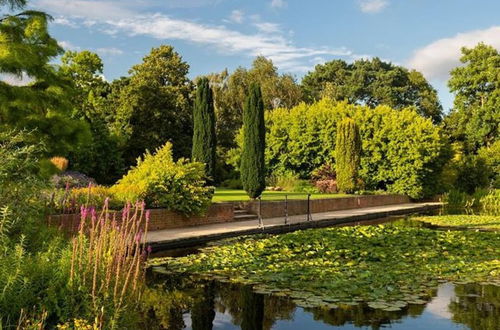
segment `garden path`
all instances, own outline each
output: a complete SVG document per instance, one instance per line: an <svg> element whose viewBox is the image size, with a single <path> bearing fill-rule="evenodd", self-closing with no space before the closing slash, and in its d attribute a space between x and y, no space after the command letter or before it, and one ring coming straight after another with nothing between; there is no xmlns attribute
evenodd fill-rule
<svg viewBox="0 0 500 330"><path fill-rule="evenodd" d="M311 214L312 218L309 222L306 214L290 216L286 225L283 217L264 219L263 221L264 227L259 227L259 220L250 220L170 229L148 232L146 240L147 244L155 251L173 248L179 248L199 245L207 242L225 238L264 233L281 233L310 228L334 226L340 224L353 224L366 223L367 221L378 222L382 219L393 216L404 215L429 211L442 207L442 203L436 202L429 202L425 203L409 203L345 210L316 213Z"/></svg>

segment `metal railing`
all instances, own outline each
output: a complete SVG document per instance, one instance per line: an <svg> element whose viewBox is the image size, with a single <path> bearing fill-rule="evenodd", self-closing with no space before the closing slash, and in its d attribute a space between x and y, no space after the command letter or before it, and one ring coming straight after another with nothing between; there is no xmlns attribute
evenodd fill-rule
<svg viewBox="0 0 500 330"><path fill-rule="evenodd" d="M262 196L260 196L256 199L258 199L258 227L264 229L264 224L262 216ZM286 225L290 224L289 221L289 202L288 195L285 195L284 204L284 224ZM311 210L311 194L307 194L307 202L306 221L309 222L313 220Z"/></svg>

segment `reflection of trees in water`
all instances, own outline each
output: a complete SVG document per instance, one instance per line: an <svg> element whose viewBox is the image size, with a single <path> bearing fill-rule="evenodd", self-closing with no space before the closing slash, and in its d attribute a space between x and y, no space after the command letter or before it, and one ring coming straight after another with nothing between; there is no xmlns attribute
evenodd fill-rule
<svg viewBox="0 0 500 330"><path fill-rule="evenodd" d="M293 314L296 306L287 299L271 296L265 296L253 293L250 287L242 287L238 285L221 285L219 289L219 300L216 306L217 310L222 313L227 312L232 316L232 322L236 325L241 325L242 329L262 329L267 330L271 329L275 322L279 320L289 320L293 318Z"/></svg>
<svg viewBox="0 0 500 330"><path fill-rule="evenodd" d="M380 310L371 309L365 305L359 305L355 306L340 306L339 308L330 310L317 308L315 309L306 309L312 312L315 320L320 320L327 324L338 326L343 325L347 323L351 323L358 327L365 326L371 326L374 330L379 329L382 325L391 323L391 321L398 320L407 315L416 316L421 315L426 305L411 305L398 312L388 312Z"/></svg>
<svg viewBox="0 0 500 330"><path fill-rule="evenodd" d="M215 317L214 303L215 297L215 286L213 282L208 282L200 287L198 294L194 298L194 302L191 310L192 330L213 330L213 321Z"/></svg>
<svg viewBox="0 0 500 330"><path fill-rule="evenodd" d="M455 290L456 299L450 302L449 309L453 316L452 318L454 322L461 323L467 326L473 330L498 330L500 327L500 287L492 285L456 285Z"/></svg>
<svg viewBox="0 0 500 330"><path fill-rule="evenodd" d="M193 302L192 297L197 295L193 293L192 285L179 276L158 277L158 280L155 274L149 275L148 287L143 296L143 308L145 312L144 324L143 328L148 329L163 329L176 330L185 329L186 325L183 318L183 314L188 311Z"/></svg>

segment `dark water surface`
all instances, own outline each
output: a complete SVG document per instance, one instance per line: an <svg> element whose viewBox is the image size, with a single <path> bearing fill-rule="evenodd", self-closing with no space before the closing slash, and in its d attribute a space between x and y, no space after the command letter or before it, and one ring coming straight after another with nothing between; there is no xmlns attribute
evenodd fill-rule
<svg viewBox="0 0 500 330"><path fill-rule="evenodd" d="M196 280L191 278L151 273L150 279L154 284L150 286L159 293L160 299L149 319L152 328L205 330L212 329L325 329L329 328L346 329L439 329L459 329L500 330L500 287L492 285L482 285L476 284L456 285L449 283L444 283L439 286L426 305L410 305L397 312L388 312L372 309L364 304L353 306L342 305L335 309L309 308L298 307L288 298L253 293L251 287L213 281Z"/></svg>
<svg viewBox="0 0 500 330"><path fill-rule="evenodd" d="M237 284L203 280L193 276L167 275L150 271L148 275L149 291L145 296L152 308L147 320L146 328L157 329L191 329L195 330L230 329L258 330L263 329L350 329L395 329L414 330L444 329L500 330L500 287L494 285L441 283L424 305L409 305L396 313L373 309L362 303L354 306L342 305L335 309L315 308L304 308L296 306L290 298L253 292L251 287ZM164 252L160 255L179 256L197 252L196 248ZM412 222L407 222L407 226L422 225ZM391 221L398 219L385 219L377 223Z"/></svg>

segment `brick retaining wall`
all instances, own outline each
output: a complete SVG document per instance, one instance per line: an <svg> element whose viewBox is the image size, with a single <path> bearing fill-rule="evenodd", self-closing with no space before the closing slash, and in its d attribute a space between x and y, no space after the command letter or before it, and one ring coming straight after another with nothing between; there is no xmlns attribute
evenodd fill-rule
<svg viewBox="0 0 500 330"><path fill-rule="evenodd" d="M234 206L237 205L245 209L250 213L258 214L258 202L254 201L249 202L221 203L213 203L209 208L205 215L188 217L165 209L150 209L151 215L149 229L150 231L219 223L230 222L234 221ZM311 213L316 213L386 205L406 203L410 202L408 197L400 195L367 195L363 196L322 199L311 199ZM77 231L80 223L80 214L64 214L62 215L50 215L47 219L48 224L59 228L65 232L69 233L73 233ZM267 218L280 217L284 216L284 200L278 201L263 201L261 206L262 208L262 217ZM307 200L288 200L288 215L307 214ZM118 211L114 211L118 219L122 213Z"/></svg>
<svg viewBox="0 0 500 330"><path fill-rule="evenodd" d="M399 195L361 195L363 196L321 199L311 199L311 213L317 213L341 210L388 205L406 203L411 202L407 196ZM285 213L285 202L281 200L279 201L262 201L261 206L261 212L262 218L282 217ZM288 200L288 215L307 214L307 200ZM257 201L241 202L240 207L245 208L248 212L258 214L259 203Z"/></svg>
<svg viewBox="0 0 500 330"><path fill-rule="evenodd" d="M209 208L206 214L201 216L195 216L187 217L178 213L164 209L150 209L150 216L149 229L150 231L185 227L209 224L229 222L234 220L234 207L233 203L214 203ZM51 226L57 227L67 233L74 233L78 231L80 220L80 214L49 215L46 222ZM111 213L115 213L118 220L121 216L121 211L110 211Z"/></svg>

